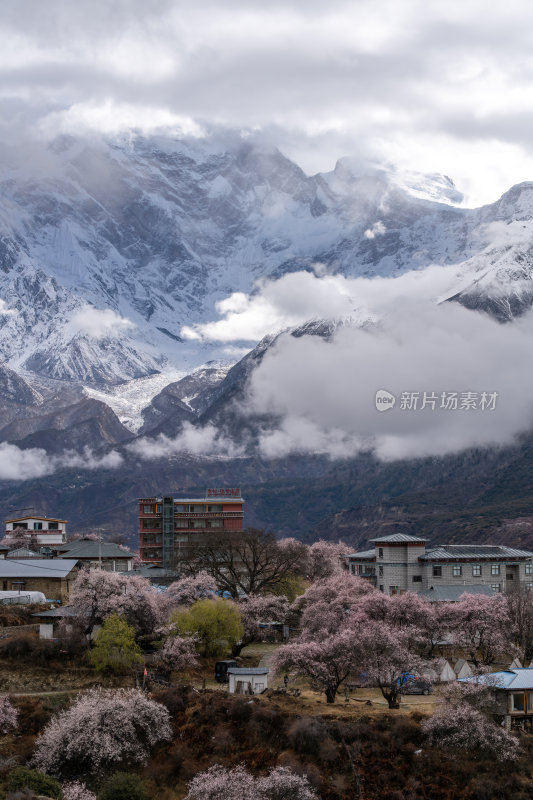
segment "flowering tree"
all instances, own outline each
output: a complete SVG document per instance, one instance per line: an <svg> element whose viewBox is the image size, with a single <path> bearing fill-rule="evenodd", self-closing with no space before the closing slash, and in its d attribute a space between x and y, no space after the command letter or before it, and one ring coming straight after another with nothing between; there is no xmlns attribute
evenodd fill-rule
<svg viewBox="0 0 533 800"><path fill-rule="evenodd" d="M18 711L14 708L9 699L5 694L0 697L0 733L5 734L10 730L17 726Z"/></svg>
<svg viewBox="0 0 533 800"><path fill-rule="evenodd" d="M120 573L96 569L87 570L83 569L79 573L72 585L69 601L69 605L76 611L78 620L84 620L86 632L90 632L96 623L100 623L109 615L114 613L126 619L135 629L138 634L151 634L158 623L159 610L157 593L148 580L141 577L128 577Z"/></svg>
<svg viewBox="0 0 533 800"><path fill-rule="evenodd" d="M279 649L275 654L272 661L272 667L277 672L291 670L310 679L312 687L325 692L327 703L334 703L337 692L341 684L345 681L349 674L360 667L360 660L357 644L357 635L352 631L345 629L322 638L319 642L301 638Z"/></svg>
<svg viewBox="0 0 533 800"><path fill-rule="evenodd" d="M464 593L458 603L455 603L450 611L452 628L456 644L465 650L476 667L482 664L489 665L500 655L514 651L511 620L509 616L507 604L503 596L498 594L494 596L476 595Z"/></svg>
<svg viewBox="0 0 533 800"><path fill-rule="evenodd" d="M308 558L307 577L312 581L321 580L342 572L346 570L347 566L345 557L353 550L341 542L336 543L323 540L319 540L311 545L308 550Z"/></svg>
<svg viewBox="0 0 533 800"><path fill-rule="evenodd" d="M519 753L519 744L516 738L487 719L485 715L468 704L445 704L439 708L433 716L422 723L422 728L427 737L429 745L446 749L467 752L476 751L485 756L507 761L515 760Z"/></svg>
<svg viewBox="0 0 533 800"><path fill-rule="evenodd" d="M305 593L293 603L293 610L301 612L301 627L303 636L309 638L328 636L339 630L356 611L364 596L371 594L377 597L379 593L366 581L347 572L343 572L311 585Z"/></svg>
<svg viewBox="0 0 533 800"><path fill-rule="evenodd" d="M239 601L239 608L244 629L244 633L240 641L232 647L232 656L238 656L244 647L259 640L261 632L260 624L274 621L284 623L289 613L289 604L287 598L282 595L268 595L263 596L251 594Z"/></svg>
<svg viewBox="0 0 533 800"><path fill-rule="evenodd" d="M196 651L196 645L197 641L195 637L182 637L175 635L167 637L161 649L155 655L153 661L154 665L164 674L169 675L174 671L181 671L189 668L195 666L198 662Z"/></svg>
<svg viewBox="0 0 533 800"><path fill-rule="evenodd" d="M78 781L75 781L64 784L62 788L64 800L97 800L97 796L87 788L85 784Z"/></svg>
<svg viewBox="0 0 533 800"><path fill-rule="evenodd" d="M387 701L391 709L398 707L398 697L400 693L400 685L398 681L403 672L417 670L422 664L421 660L411 649L413 638L413 631L409 629L400 629L383 623L367 620L365 624L360 624L357 636L357 646L359 663L366 673L368 680L378 686L383 696Z"/></svg>
<svg viewBox="0 0 533 800"><path fill-rule="evenodd" d="M82 774L98 774L123 762L132 763L144 763L151 749L161 741L170 740L172 735L169 714L164 706L152 700L141 691L132 689L106 690L93 689L78 698L70 708L54 716L47 725L37 741L33 762L38 769L57 776L78 778Z"/></svg>
<svg viewBox="0 0 533 800"><path fill-rule="evenodd" d="M190 606L197 600L214 595L218 589L214 578L205 571L201 571L196 574L184 577L172 583L165 594L169 601L171 608L182 606Z"/></svg>
<svg viewBox="0 0 533 800"><path fill-rule="evenodd" d="M317 800L317 796L310 786L306 778L295 774L289 768L279 767L271 770L268 775L255 779L242 765L229 769L216 764L206 771L195 776L188 786L188 791L184 800Z"/></svg>

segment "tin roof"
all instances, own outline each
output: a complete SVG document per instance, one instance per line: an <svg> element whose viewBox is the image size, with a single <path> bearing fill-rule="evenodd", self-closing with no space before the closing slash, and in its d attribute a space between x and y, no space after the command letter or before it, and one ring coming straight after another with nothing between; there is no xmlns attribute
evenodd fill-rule
<svg viewBox="0 0 533 800"><path fill-rule="evenodd" d="M269 668L264 668L260 667L254 668L243 668L231 667L226 671L230 674L237 675L261 675L269 673Z"/></svg>
<svg viewBox="0 0 533 800"><path fill-rule="evenodd" d="M516 549L501 545L443 545L428 549L425 554L419 557L419 560L434 561L457 560L455 559L470 560L496 560L494 559L504 560L529 558L533 558L533 553L529 551Z"/></svg>
<svg viewBox="0 0 533 800"><path fill-rule="evenodd" d="M56 578L64 578L75 568L78 563L77 559L0 559L0 578L33 578L37 577Z"/></svg>
<svg viewBox="0 0 533 800"><path fill-rule="evenodd" d="M482 584L459 584L457 585L439 585L431 587L418 593L422 597L435 602L457 602L463 594L487 595L491 596L496 594L490 585Z"/></svg>
<svg viewBox="0 0 533 800"><path fill-rule="evenodd" d="M368 560L371 559L375 559L376 556L375 549L365 551L357 552L348 555L347 558L352 559L352 558Z"/></svg>
<svg viewBox="0 0 533 800"><path fill-rule="evenodd" d="M533 689L533 668L516 668L512 669L460 679L463 682L476 682L483 685L492 686L499 688L513 690Z"/></svg>
<svg viewBox="0 0 533 800"><path fill-rule="evenodd" d="M73 558L90 558L97 559L101 553L102 558L111 558L116 559L120 558L127 559L132 559L134 554L131 551L123 549L114 543L89 540L77 540L57 547L58 551L64 553Z"/></svg>
<svg viewBox="0 0 533 800"><path fill-rule="evenodd" d="M408 534L401 533L398 533L387 536L379 537L373 539L369 539L370 542L383 543L417 543L424 544L427 540L416 537Z"/></svg>

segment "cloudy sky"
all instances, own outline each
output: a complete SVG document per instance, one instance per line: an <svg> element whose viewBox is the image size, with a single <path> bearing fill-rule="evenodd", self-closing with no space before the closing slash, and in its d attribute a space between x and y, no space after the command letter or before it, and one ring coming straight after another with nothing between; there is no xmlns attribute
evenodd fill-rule
<svg viewBox="0 0 533 800"><path fill-rule="evenodd" d="M187 132L200 132L213 125L256 129L273 140L309 172L331 169L340 155L387 161L423 171L438 171L451 175L470 205L493 200L513 183L533 178L530 136L533 108L533 7L523 1L509 0L501 5L471 0L347 0L316 1L197 0L193 3L176 0L46 0L4 0L0 13L0 129L5 137L27 131L46 133L87 125L109 131L125 126L181 125Z"/></svg>

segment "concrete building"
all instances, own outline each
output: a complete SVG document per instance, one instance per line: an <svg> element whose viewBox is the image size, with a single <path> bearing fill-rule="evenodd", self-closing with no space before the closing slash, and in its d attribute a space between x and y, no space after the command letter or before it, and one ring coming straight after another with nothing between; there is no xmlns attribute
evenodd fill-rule
<svg viewBox="0 0 533 800"><path fill-rule="evenodd" d="M18 530L28 534L28 538L33 537L39 546L48 546L52 547L66 542L66 520L41 516L23 516L5 520L5 535L8 537L13 535L13 531Z"/></svg>
<svg viewBox="0 0 533 800"><path fill-rule="evenodd" d="M533 668L515 668L498 672L463 678L462 682L473 682L488 686L492 691L495 702L495 708L494 712L497 721L501 721L508 730L517 728L531 732L533 728Z"/></svg>
<svg viewBox="0 0 533 800"><path fill-rule="evenodd" d="M446 545L426 548L426 540L408 534L399 533L370 540L374 545L373 549L351 554L347 557L350 573L368 579L381 591L391 595L408 591L421 592L439 587L462 586L464 592L473 586L486 585L494 592L507 592L517 588L533 590L533 553L500 545Z"/></svg>
<svg viewBox="0 0 533 800"><path fill-rule="evenodd" d="M198 498L150 497L139 499L140 559L144 562L151 562L166 568L174 567L196 546L216 535L243 530L243 507L244 501L238 488L208 488L204 497Z"/></svg>
<svg viewBox="0 0 533 800"><path fill-rule="evenodd" d="M55 600L64 603L67 599L73 581L77 575L81 564L75 559L33 559L21 560L1 559L0 564L0 589L4 591L18 591L22 593L30 591L38 591L43 593L48 600Z"/></svg>
<svg viewBox="0 0 533 800"><path fill-rule="evenodd" d="M253 668L244 668L230 667L227 671L229 682L229 693L244 694L250 695L263 693L267 688L269 669L261 667Z"/></svg>

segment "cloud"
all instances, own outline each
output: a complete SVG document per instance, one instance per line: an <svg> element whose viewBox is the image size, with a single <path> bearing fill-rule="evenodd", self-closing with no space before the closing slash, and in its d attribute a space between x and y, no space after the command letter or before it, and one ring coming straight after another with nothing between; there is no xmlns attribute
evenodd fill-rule
<svg viewBox="0 0 533 800"><path fill-rule="evenodd" d="M95 339L99 339L117 334L131 329L135 327L134 323L110 309L99 310L90 305L87 305L72 314L69 324L70 329L75 333L85 334Z"/></svg>
<svg viewBox="0 0 533 800"><path fill-rule="evenodd" d="M382 235L386 232L386 228L384 224L380 221L378 221L370 228L364 231L364 237L371 240L376 238L376 236Z"/></svg>
<svg viewBox="0 0 533 800"><path fill-rule="evenodd" d="M533 85L529 31L533 22L533 10L520 0L511 0L503 6L472 0L462 4L416 0L361 0L356 4L341 0L326 3L275 0L267 5L256 2L202 0L194 4L162 0L103 3L51 1L38 7L32 0L7 1L1 11L0 108L3 131L10 124L53 133L83 124L109 131L122 124L147 129L163 124L192 126L220 125L269 132L282 148L311 172L330 169L340 154L383 159L419 170L451 174L472 200L493 200L512 183L532 176L533 158L530 149L531 112L529 99Z"/></svg>
<svg viewBox="0 0 533 800"><path fill-rule="evenodd" d="M182 432L173 440L161 433L156 439L140 438L126 447L128 451L145 460L156 460L186 453L198 456L235 458L243 457L245 453L244 448L234 442L217 428L210 424L204 427L195 427L189 423L185 423Z"/></svg>
<svg viewBox="0 0 533 800"><path fill-rule="evenodd" d="M531 429L533 422L533 375L528 368L533 330L533 312L510 325L502 325L485 315L469 311L451 302L436 307L416 302L404 306L372 329L341 328L330 342L311 336L296 338L286 335L280 337L251 377L248 404L249 412L281 415L283 422L277 429L264 433L261 439L262 453L268 457L279 457L291 452L327 452L334 458L354 455L363 450L373 450L380 459L389 460L446 454L477 446L496 446L511 443L519 433ZM375 394L380 389L386 389L398 398L394 408L385 412L376 411ZM442 394L458 393L458 410L441 408ZM418 407L415 411L402 407L402 393L418 393ZM472 392L478 407L473 410L461 409L461 397ZM497 395L494 410L482 409L482 393ZM428 402L422 409L424 392L428 401L435 396L435 408Z"/></svg>
<svg viewBox="0 0 533 800"><path fill-rule="evenodd" d="M62 469L78 468L91 470L100 469L113 469L118 467L124 462L122 457L117 451L112 451L102 456L96 456L90 448L86 448L82 454L78 454L73 451L66 451L59 455L50 455L44 449L38 448L22 449L13 444L2 442L0 446L0 480L6 480L23 481L50 475Z"/></svg>
<svg viewBox="0 0 533 800"><path fill-rule="evenodd" d="M374 321L393 310L406 298L434 301L444 295L452 294L461 279L461 270L454 266L432 266L420 271L412 271L395 278L348 278L341 275L324 275L318 264L315 273L307 272L289 273L277 280L263 280L258 282L252 294L234 293L216 304L216 309L222 319L215 321L182 328L181 333L185 338L224 342L257 341L265 336L274 334L286 328L298 326L313 319L350 317L354 322Z"/></svg>

